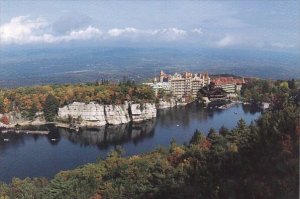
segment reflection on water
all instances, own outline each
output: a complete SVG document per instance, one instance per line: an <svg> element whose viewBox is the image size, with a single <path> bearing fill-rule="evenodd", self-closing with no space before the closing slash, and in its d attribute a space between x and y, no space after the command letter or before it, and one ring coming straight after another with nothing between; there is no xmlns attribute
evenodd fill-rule
<svg viewBox="0 0 300 199"><path fill-rule="evenodd" d="M218 114L218 109L213 110L209 109L203 109L197 104L193 104L193 105L181 107L179 108L175 108L171 110L169 109L162 110L158 112L158 117L159 115L161 125L167 128L174 126L176 124L181 124L185 126L189 125L191 121L197 120L200 121L204 121L208 120L214 116L214 114Z"/></svg>
<svg viewBox="0 0 300 199"><path fill-rule="evenodd" d="M31 131L32 129L38 130L45 129L45 128L51 132L47 135L32 134L20 133L21 134L14 133L10 133L0 134L0 154L7 148L11 146L15 147L20 147L25 144L27 139L32 139L36 141L40 138L46 137L49 143L54 146L58 144L62 138L68 140L74 144L78 144L82 146L95 145L100 149L105 149L112 145L114 146L123 144L127 142L131 141L136 144L146 138L151 138L154 134L155 119L137 123L132 123L116 125L110 125L94 128L90 128L82 129L78 132L69 129L63 128L57 128L53 125L47 125L39 127L40 128L35 127L30 128Z"/></svg>
<svg viewBox="0 0 300 199"><path fill-rule="evenodd" d="M104 158L108 152L118 145L122 145L126 152L126 155L132 155L150 151L159 146L168 146L171 140L175 138L178 143L184 143L189 141L196 128L206 133L212 127L218 130L223 124L228 128L234 128L237 122L241 117L248 123L256 119L260 114L257 108L249 105L245 105L238 104L226 110L212 109L205 109L200 107L196 104L192 104L188 106L162 110L158 110L158 116L155 120L151 120L136 124L132 123L112 126L105 126L93 129L82 129L78 132L62 128L57 128L52 125L43 126L36 128L40 130L50 129L49 135L25 134L18 134L14 133L0 134L0 181L4 181L9 182L13 176L24 178L28 176L32 177L39 176L53 177L59 171L73 168L89 162L93 162L99 157Z"/></svg>
<svg viewBox="0 0 300 199"><path fill-rule="evenodd" d="M106 148L111 145L121 145L129 141L133 141L133 143L137 143L143 139L152 137L154 134L154 130L155 120L150 120L142 123L136 124L128 123L130 124L125 124L109 126L106 126L94 129L84 129L79 132L73 132L67 129L59 128L58 131L58 135L67 139L74 143L84 145L97 145L99 149Z"/></svg>
<svg viewBox="0 0 300 199"><path fill-rule="evenodd" d="M233 119L231 114L237 114L237 117L241 118L241 117L247 120L249 115L256 115L259 111L258 107L252 105L234 104L231 108L226 110L215 108L203 108L197 104L192 104L187 106L178 108L160 110L158 113L159 121L161 126L168 128L172 127L177 124L180 124L184 126L190 126L192 122L197 121L203 123L203 122L212 121L217 117L221 116L224 120ZM213 127L217 129L216 126L221 126L213 122L210 124L210 128ZM236 124L236 120L231 120L230 123L232 124ZM225 115L230 116L230 118L224 117ZM235 126L230 126L228 127L232 128Z"/></svg>

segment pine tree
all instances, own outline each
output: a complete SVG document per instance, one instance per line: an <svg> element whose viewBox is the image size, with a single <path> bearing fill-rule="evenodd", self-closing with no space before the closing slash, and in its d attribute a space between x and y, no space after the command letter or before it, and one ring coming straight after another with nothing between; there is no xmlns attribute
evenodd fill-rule
<svg viewBox="0 0 300 199"><path fill-rule="evenodd" d="M45 101L44 107L43 108L44 114L46 121L51 122L53 122L58 110L59 104L58 100L52 95L50 95L52 94L48 95Z"/></svg>
<svg viewBox="0 0 300 199"><path fill-rule="evenodd" d="M295 89L296 87L295 80L293 79L290 81L289 79L288 84L289 89Z"/></svg>
<svg viewBox="0 0 300 199"><path fill-rule="evenodd" d="M38 109L35 102L34 101L28 113L28 118L31 120L33 120L35 116L35 115L38 111Z"/></svg>

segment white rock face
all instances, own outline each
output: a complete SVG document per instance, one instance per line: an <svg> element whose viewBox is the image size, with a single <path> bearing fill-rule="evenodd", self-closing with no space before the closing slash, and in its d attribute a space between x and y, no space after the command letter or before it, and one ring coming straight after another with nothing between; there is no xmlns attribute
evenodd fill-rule
<svg viewBox="0 0 300 199"><path fill-rule="evenodd" d="M185 102L177 102L177 106L186 106L188 104Z"/></svg>
<svg viewBox="0 0 300 199"><path fill-rule="evenodd" d="M118 124L122 124L130 122L130 118L128 110L129 107L127 103L123 104L125 105L107 105L105 106L106 120L108 124L114 124L112 125Z"/></svg>
<svg viewBox="0 0 300 199"><path fill-rule="evenodd" d="M82 121L83 119L82 125L89 126L101 126L106 124L106 122L104 110L104 106L92 102L88 104L77 102L73 102L73 103L63 107L64 108L59 108L58 113L58 117L62 119L66 119L70 116L73 118L77 118L81 117Z"/></svg>
<svg viewBox="0 0 300 199"><path fill-rule="evenodd" d="M58 109L58 117L62 119L67 120L70 116L76 119L81 117L82 121L79 125L82 126L102 126L108 123L114 125L127 123L131 121L138 122L145 120L151 119L156 117L157 110L155 104L147 103L142 105L138 104L133 104L129 105L126 103L123 105L100 105L96 103L92 102L88 104L78 102L74 102L70 104L63 107ZM131 110L132 114L130 118L129 110Z"/></svg>
<svg viewBox="0 0 300 199"><path fill-rule="evenodd" d="M176 106L176 101L173 99L168 100L170 101L166 101L160 100L159 103L158 108L161 109L170 108Z"/></svg>
<svg viewBox="0 0 300 199"><path fill-rule="evenodd" d="M132 104L130 105L132 116L132 121L136 122L140 122L141 121L150 119L155 118L157 113L157 108L156 110L155 104L147 103L146 103L141 106L140 104Z"/></svg>

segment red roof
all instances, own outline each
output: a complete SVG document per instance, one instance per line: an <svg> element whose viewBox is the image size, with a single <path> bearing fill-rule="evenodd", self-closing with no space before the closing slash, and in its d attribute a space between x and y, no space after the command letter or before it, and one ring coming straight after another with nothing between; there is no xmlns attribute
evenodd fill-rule
<svg viewBox="0 0 300 199"><path fill-rule="evenodd" d="M242 84L246 82L243 79L243 78L226 77L216 77L218 78L213 78L212 81L214 83L217 85L232 84Z"/></svg>

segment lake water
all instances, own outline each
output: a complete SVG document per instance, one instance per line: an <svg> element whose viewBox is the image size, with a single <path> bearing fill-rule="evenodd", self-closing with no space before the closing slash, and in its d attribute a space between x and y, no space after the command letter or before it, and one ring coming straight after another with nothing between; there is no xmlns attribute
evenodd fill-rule
<svg viewBox="0 0 300 199"><path fill-rule="evenodd" d="M25 178L26 177L36 177L43 176L51 178L57 173L62 170L71 169L89 162L94 162L99 158L105 158L109 152L120 144L125 150L127 155L132 155L150 151L160 146L168 146L173 138L179 143L187 143L190 139L197 128L206 134L211 127L217 130L223 125L228 128L232 128L236 126L237 121L242 117L248 124L260 116L260 111L256 108L250 105L246 105L238 104L226 110L219 110L205 109L200 107L195 104L191 104L187 106L162 110L158 110L158 117L154 120L150 120L141 124L132 124L113 126L108 126L97 129L84 130L80 132L73 132L69 130L61 128L47 127L52 131L47 135L14 134L16 133L0 134L0 181L10 182L13 177ZM4 139L9 139L9 141L4 141Z"/></svg>

